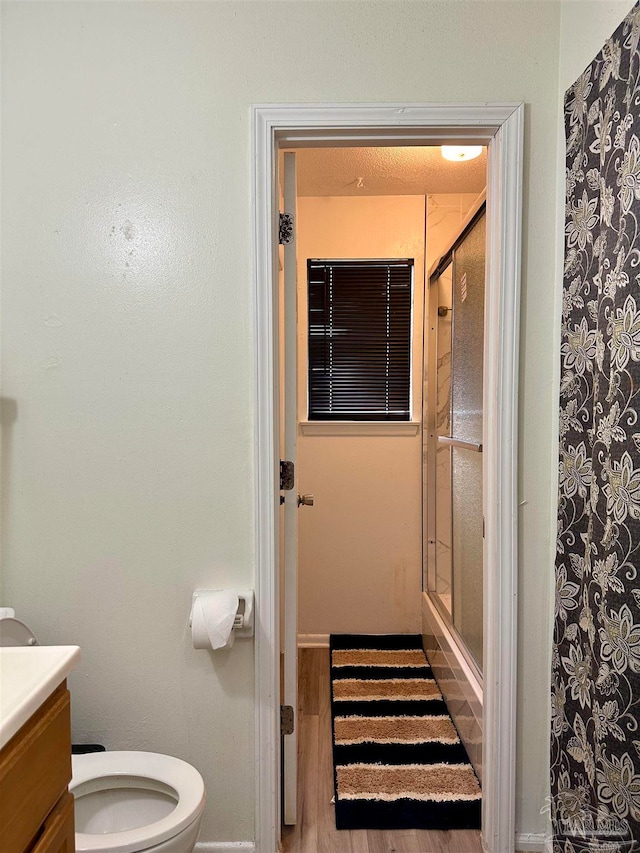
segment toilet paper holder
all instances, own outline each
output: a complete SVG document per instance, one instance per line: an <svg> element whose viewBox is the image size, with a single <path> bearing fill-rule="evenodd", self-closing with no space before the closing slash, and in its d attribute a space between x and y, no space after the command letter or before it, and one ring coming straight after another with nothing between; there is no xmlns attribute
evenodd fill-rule
<svg viewBox="0 0 640 853"><path fill-rule="evenodd" d="M254 590L232 590L232 591L238 596L238 609L234 621L234 630L236 638L251 638L254 634ZM219 591L211 589L196 589L193 593L191 610L189 618L189 627L191 627L193 618L193 609L198 596L212 592Z"/></svg>

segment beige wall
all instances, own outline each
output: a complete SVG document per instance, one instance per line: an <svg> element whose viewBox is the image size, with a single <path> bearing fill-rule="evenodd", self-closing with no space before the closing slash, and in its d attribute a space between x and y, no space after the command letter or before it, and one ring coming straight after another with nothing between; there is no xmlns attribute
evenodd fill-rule
<svg viewBox="0 0 640 853"><path fill-rule="evenodd" d="M209 795L203 827L204 841L253 838L253 661L248 642L216 655L192 651L186 628L191 590L198 585L251 585L254 567L251 216L250 104L264 102L526 101L520 395L520 645L517 797L519 830L539 831L548 769L548 632L553 533L550 510L555 500L557 324L552 323L559 294L556 246L557 132L559 115L560 3L547 0L383 2L148 2L4 2L3 6L3 289L2 334L3 394L17 403L15 421L8 406L3 431L3 597L33 623L45 642L80 642L84 662L73 679L74 735L118 746L166 750L191 761L203 771Z"/></svg>
<svg viewBox="0 0 640 853"><path fill-rule="evenodd" d="M421 628L422 550L422 437L418 428L412 435L362 435L363 425L353 424L349 434L308 434L301 430L298 439L298 483L301 493L314 493L315 504L312 510L302 508L299 515L299 594L298 631L302 642L314 642L330 633L418 632ZM307 419L307 262L308 258L411 257L414 261L412 420L420 427L422 415L423 310L426 232L427 268L451 246L476 193L420 196L338 197L305 197L298 200L298 384L299 422Z"/></svg>
<svg viewBox="0 0 640 853"><path fill-rule="evenodd" d="M314 493L315 507L299 510L298 630L300 635L325 635L331 633L419 632L421 615L421 491L421 437L417 427L411 435L362 435L362 425L350 425L348 435L298 435L298 486L301 493ZM422 327L424 280L425 196L305 197L298 199L298 311L299 421L307 420L307 259L312 258L414 258L413 338L412 347L413 378L412 391L413 419L419 424L421 417L420 367L422 359Z"/></svg>

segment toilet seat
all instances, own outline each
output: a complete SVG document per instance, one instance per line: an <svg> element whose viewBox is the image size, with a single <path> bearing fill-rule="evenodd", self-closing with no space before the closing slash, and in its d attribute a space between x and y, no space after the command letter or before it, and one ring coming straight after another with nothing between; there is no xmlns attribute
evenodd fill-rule
<svg viewBox="0 0 640 853"><path fill-rule="evenodd" d="M80 786L94 781L105 791L110 790L108 785L99 785L101 779L105 781L112 777L136 777L159 783L161 787L173 789L177 797L176 806L167 817L134 829L104 834L97 834L76 832L76 853L87 853L108 849L114 853L135 853L154 846L175 836L192 823L202 812L205 802L205 792L202 777L196 769L187 763L174 757L153 753L129 751L114 751L72 756L73 776L69 789L73 793Z"/></svg>

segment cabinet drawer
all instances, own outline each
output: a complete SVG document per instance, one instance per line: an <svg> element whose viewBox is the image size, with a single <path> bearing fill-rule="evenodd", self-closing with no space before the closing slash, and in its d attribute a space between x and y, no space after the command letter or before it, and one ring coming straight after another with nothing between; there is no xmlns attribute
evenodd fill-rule
<svg viewBox="0 0 640 853"><path fill-rule="evenodd" d="M74 811L73 796L68 792L61 799L46 821L41 835L30 853L75 853Z"/></svg>
<svg viewBox="0 0 640 853"><path fill-rule="evenodd" d="M22 853L31 847L38 832L52 809L65 792L71 777L70 708L69 695L65 683L60 686L0 752L0 850L4 853Z"/></svg>

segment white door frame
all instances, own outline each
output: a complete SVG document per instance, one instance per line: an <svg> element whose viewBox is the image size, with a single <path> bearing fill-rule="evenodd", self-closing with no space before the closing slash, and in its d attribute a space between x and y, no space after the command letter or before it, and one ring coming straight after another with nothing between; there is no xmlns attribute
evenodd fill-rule
<svg viewBox="0 0 640 853"><path fill-rule="evenodd" d="M252 142L254 231L255 448L256 623L255 664L256 853L276 853L280 835L280 602L277 521L279 516L278 259L278 194L275 180L278 151L280 146L441 144L472 143L489 145L487 200L487 255L485 363L485 552L484 623L483 843L487 853L513 853L515 836L516 688L517 632L517 466L519 320L524 104L316 104L312 105L257 105L252 109Z"/></svg>

